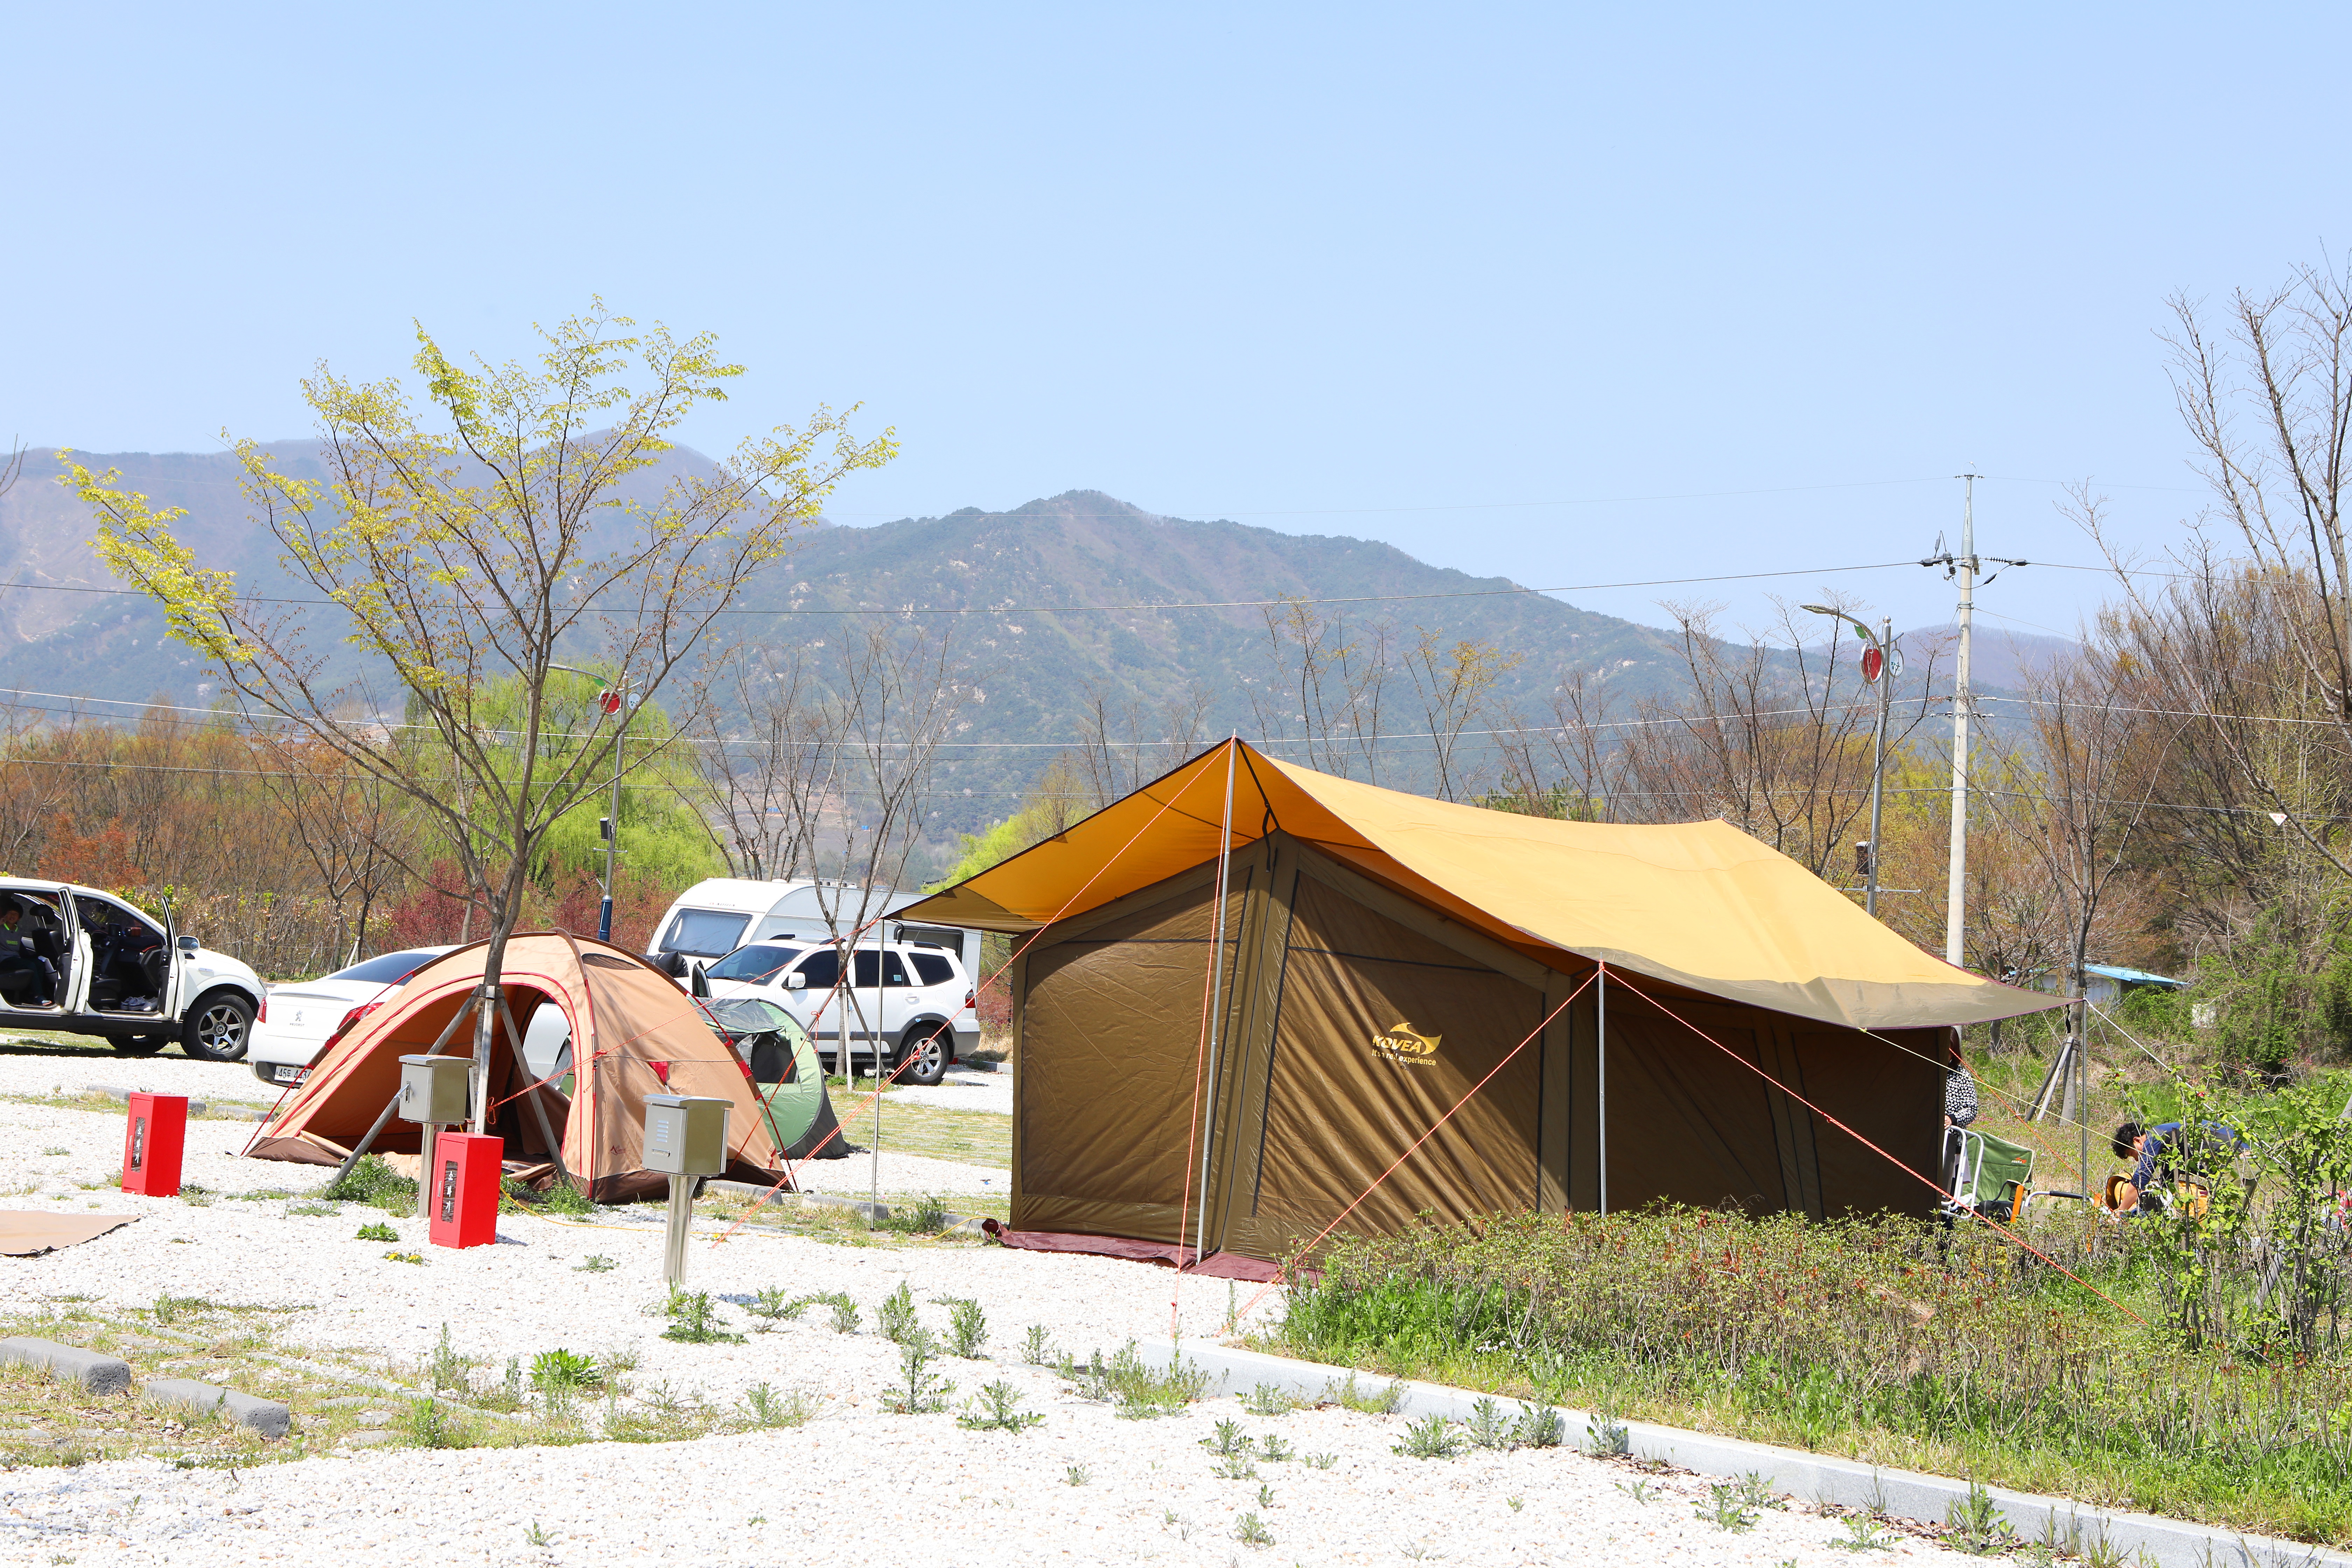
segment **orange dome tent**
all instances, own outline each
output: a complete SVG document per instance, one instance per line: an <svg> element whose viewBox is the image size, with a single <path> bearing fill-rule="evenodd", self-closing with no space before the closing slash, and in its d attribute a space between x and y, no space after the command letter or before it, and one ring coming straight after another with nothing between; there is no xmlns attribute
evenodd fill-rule
<svg viewBox="0 0 2352 1568"><path fill-rule="evenodd" d="M539 1100L572 1184L595 1202L614 1202L662 1190L667 1178L643 1168L644 1096L652 1092L730 1099L730 1178L772 1183L780 1163L745 1068L677 984L640 958L601 942L561 933L515 933L507 943L499 982L509 1015L493 1032L488 1131L505 1139L509 1165L556 1165L530 1099ZM329 1049L248 1152L253 1157L338 1165L377 1122L399 1089L399 1057L430 1052L480 984L488 943L477 942L428 963ZM572 1088L568 1097L551 1084L534 1088L518 1047L538 1007L559 1007L570 1026ZM385 1121L368 1148L375 1153L418 1153L420 1127L395 1118ZM470 1019L451 1035L440 1054L470 1058L476 1031Z"/></svg>

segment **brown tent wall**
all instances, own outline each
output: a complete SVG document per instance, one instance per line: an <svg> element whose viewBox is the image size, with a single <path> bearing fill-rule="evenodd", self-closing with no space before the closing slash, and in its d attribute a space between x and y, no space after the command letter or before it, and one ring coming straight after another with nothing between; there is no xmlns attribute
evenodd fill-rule
<svg viewBox="0 0 2352 1568"><path fill-rule="evenodd" d="M1591 972L1552 969L1278 831L1234 852L1223 921L1226 972L1215 1061L1202 1061L1201 1024L1215 926L1215 864L1197 867L1048 930L1017 961L1013 976L1019 1081L1014 1132L1013 1229L1112 1235L1267 1258L1285 1257L1374 1188L1341 1228L1364 1234L1394 1231L1424 1212L1448 1220L1513 1209L1592 1209L1600 1200L1594 994L1551 1016ZM1636 995L1613 973L1608 1016L1610 1207L1632 1208L1657 1199L1811 1214L1927 1211L1930 1191ZM1707 997L1645 979L1642 987L1747 1060L1932 1177L1940 1122L1942 1030L1895 1036L1909 1051L1851 1030ZM1383 1173L1489 1072L1494 1077L1384 1181ZM1193 1129L1195 1071L1209 1079Z"/></svg>

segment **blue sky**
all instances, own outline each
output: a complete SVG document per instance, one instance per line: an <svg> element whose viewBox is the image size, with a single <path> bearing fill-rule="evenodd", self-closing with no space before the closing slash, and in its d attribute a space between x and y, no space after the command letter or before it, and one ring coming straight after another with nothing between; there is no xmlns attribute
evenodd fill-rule
<svg viewBox="0 0 2352 1568"><path fill-rule="evenodd" d="M714 331L753 372L689 437L710 451L828 401L898 427L906 456L839 496L835 514L856 523L1096 487L1160 512L1383 539L1430 561L1541 585L1841 565L1916 556L1958 519L1959 469L1979 469L1980 550L2081 563L2093 557L2053 510L2060 481L2092 478L2128 537L2161 546L2202 503L2164 375L2164 298L2270 287L2347 240L2338 68L2352 20L2336 8L1685 8L473 6L192 8L8 5L11 224L0 255L12 329L0 337L0 434L89 449L210 449L221 430L278 438L307 428L295 383L318 359L361 376L404 370L415 317L448 344L506 356L594 293L639 318ZM1772 583L1577 592L1576 603L1655 622L1661 597L1714 597L1752 618L1767 593L1840 587L1913 625L1949 614L1941 579L1915 567ZM1996 583L1981 602L2022 626L2064 630L2101 595L2093 574L2027 570Z"/></svg>

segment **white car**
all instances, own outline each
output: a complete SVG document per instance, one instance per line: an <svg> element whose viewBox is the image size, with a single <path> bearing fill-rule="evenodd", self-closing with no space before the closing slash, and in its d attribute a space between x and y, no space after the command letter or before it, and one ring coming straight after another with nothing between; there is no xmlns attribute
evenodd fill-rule
<svg viewBox="0 0 2352 1568"><path fill-rule="evenodd" d="M175 931L168 910L161 921L99 889L32 879L0 877L0 1026L102 1037L125 1056L152 1056L177 1038L189 1058L234 1062L245 1055L249 1029L267 992L252 968Z"/></svg>
<svg viewBox="0 0 2352 1568"><path fill-rule="evenodd" d="M265 1083L281 1085L300 1084L326 1048L396 993L415 970L453 949L446 945L410 948L384 953L313 981L291 984L272 990L252 1032L248 1058L256 1077Z"/></svg>
<svg viewBox="0 0 2352 1568"><path fill-rule="evenodd" d="M841 974L839 952L830 946L770 941L744 945L710 964L703 972L712 996L753 995L781 1005L807 1029L829 1068L838 1071L843 1032L847 1032L853 1065L861 1058L894 1069L908 1055L915 1058L899 1081L920 1085L938 1084L953 1060L977 1047L980 1037L973 986L955 952L943 946L916 942L864 946L853 954L853 988L835 989Z"/></svg>

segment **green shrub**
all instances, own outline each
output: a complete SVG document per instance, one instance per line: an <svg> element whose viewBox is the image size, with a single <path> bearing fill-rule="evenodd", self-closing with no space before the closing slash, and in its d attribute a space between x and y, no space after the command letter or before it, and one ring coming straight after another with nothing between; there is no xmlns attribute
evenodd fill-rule
<svg viewBox="0 0 2352 1568"><path fill-rule="evenodd" d="M378 1242L397 1242L400 1238L398 1233L388 1224L382 1222L373 1222L360 1227L355 1236L355 1239Z"/></svg>
<svg viewBox="0 0 2352 1568"><path fill-rule="evenodd" d="M320 1196L332 1201L367 1204L394 1215L412 1215L415 1212L418 1190L415 1180L397 1174L381 1157L371 1154L362 1156L349 1173L322 1189Z"/></svg>

